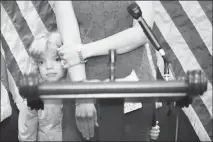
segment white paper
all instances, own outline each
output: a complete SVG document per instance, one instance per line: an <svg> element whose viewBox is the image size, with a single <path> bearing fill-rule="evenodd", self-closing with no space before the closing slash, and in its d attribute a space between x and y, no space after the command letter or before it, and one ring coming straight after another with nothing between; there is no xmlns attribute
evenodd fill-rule
<svg viewBox="0 0 213 142"><path fill-rule="evenodd" d="M142 108L142 103L138 102L140 103L133 103L125 102L124 105L124 112L125 114L141 108ZM124 78L120 79L117 79L115 80L119 82L120 81L128 81L126 82L131 81L137 81L135 82L139 81L139 80L134 70L133 70L130 75Z"/></svg>

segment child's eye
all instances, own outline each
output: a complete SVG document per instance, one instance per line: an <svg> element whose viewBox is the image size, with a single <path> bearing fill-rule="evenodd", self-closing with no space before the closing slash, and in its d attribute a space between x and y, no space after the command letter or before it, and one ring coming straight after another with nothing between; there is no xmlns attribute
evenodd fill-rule
<svg viewBox="0 0 213 142"><path fill-rule="evenodd" d="M43 61L38 61L39 64L43 64Z"/></svg>
<svg viewBox="0 0 213 142"><path fill-rule="evenodd" d="M58 62L62 60L59 58L54 59Z"/></svg>

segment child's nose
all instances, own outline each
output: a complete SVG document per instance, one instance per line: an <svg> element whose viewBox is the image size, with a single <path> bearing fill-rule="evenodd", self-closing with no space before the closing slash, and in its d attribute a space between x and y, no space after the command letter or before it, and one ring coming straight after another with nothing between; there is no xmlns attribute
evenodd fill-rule
<svg viewBox="0 0 213 142"><path fill-rule="evenodd" d="M53 62L51 61L47 61L46 66L47 69L51 69L55 66L53 66Z"/></svg>

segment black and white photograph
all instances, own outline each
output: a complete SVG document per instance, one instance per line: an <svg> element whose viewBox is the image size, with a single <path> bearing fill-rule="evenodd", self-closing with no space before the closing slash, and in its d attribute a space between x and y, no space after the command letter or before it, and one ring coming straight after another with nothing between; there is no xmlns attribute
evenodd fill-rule
<svg viewBox="0 0 213 142"><path fill-rule="evenodd" d="M212 33L212 1L208 0L180 1L102 1L59 0L53 1L44 0L36 1L21 1L17 0L11 1L0 1L1 7L1 102L0 141L73 141L139 141L143 142L156 141L196 141L200 142L212 141Z"/></svg>

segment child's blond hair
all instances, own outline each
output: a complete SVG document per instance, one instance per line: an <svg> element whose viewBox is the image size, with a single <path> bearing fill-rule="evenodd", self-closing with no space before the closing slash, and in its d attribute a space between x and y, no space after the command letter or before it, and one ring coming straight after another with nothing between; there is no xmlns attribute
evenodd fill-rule
<svg viewBox="0 0 213 142"><path fill-rule="evenodd" d="M38 67L36 62L40 59L41 55L52 45L57 45L52 47L58 47L62 46L62 40L59 32L57 31L52 31L54 32L45 33L36 37L35 38L28 51L29 51L30 56L30 60L28 62L26 66L26 70L25 70L24 74L37 73L38 73Z"/></svg>

